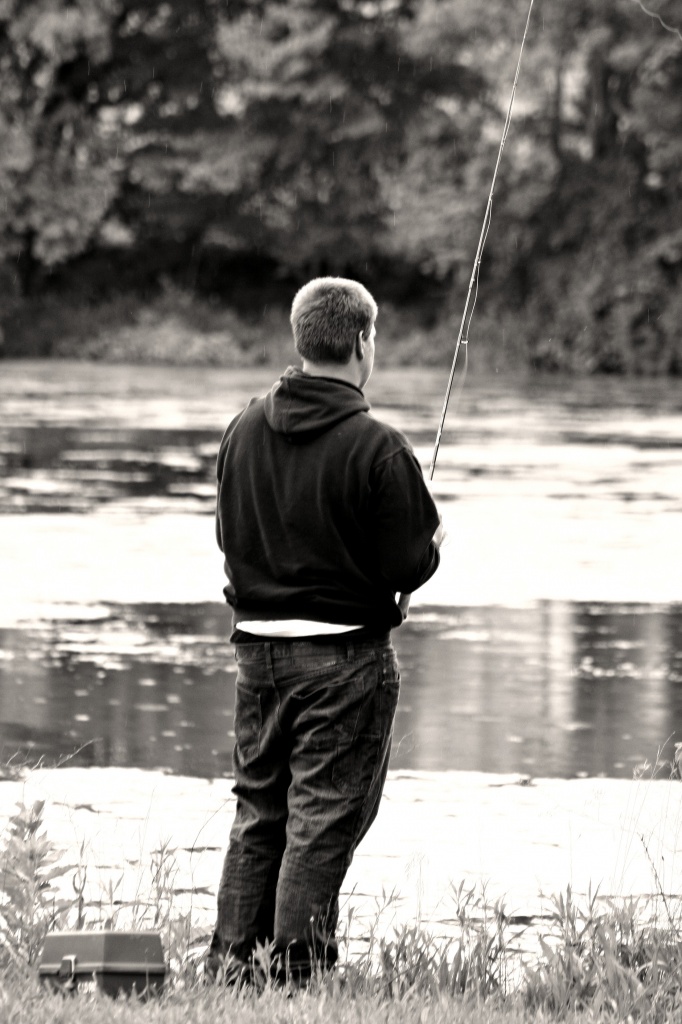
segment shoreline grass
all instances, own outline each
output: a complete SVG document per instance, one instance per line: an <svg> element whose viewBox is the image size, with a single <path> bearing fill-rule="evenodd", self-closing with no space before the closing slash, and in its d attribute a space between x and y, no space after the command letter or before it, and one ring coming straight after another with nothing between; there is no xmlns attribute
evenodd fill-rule
<svg viewBox="0 0 682 1024"><path fill-rule="evenodd" d="M638 900L601 899L596 892L581 904L569 888L553 897L553 910L526 947L520 941L530 924L508 915L500 901L490 905L484 892L460 887L453 892L458 930L455 938L440 941L417 923L381 934L379 910L360 955L348 955L352 909L339 937L346 954L333 973L316 979L307 993L283 993L266 984L261 995L205 987L186 953L199 936L189 917L174 911L172 894L175 868L171 850L161 850L152 870L152 891L138 894L133 904L117 904L114 898L83 906L83 865L67 863L48 838L43 825L43 802L18 806L6 830L0 856L0 1020L89 1024L89 1020L131 1022L162 1019L168 1024L186 1021L286 1022L323 1020L343 1024L460 1021L491 1024L521 1021L611 1021L682 1022L682 919L665 894L662 921ZM148 1004L83 992L72 998L56 997L38 985L37 966L45 935L52 929L131 927L160 931L170 970L164 994ZM74 895L66 897L60 884L69 879Z"/></svg>
<svg viewBox="0 0 682 1024"><path fill-rule="evenodd" d="M89 1024L188 1024L310 1024L460 1024L547 1024L559 1018L542 1010L531 1010L522 1000L481 1002L470 998L444 996L432 1000L417 997L389 1000L367 995L335 992L332 988L299 993L292 997L285 991L270 990L260 995L234 993L214 988L194 988L182 991L168 991L148 1002L122 998L114 1000L96 993L66 997L48 992L35 979L21 985L0 980L0 1019L17 1024ZM577 1024L618 1018L594 1015L592 1011L569 1011L559 1019L570 1024ZM669 1018L673 1024L682 1018Z"/></svg>
<svg viewBox="0 0 682 1024"><path fill-rule="evenodd" d="M290 360L292 348L288 306L283 291L265 283L231 305L184 288L165 278L154 292L145 296L135 291L91 298L72 293L47 292L27 299L9 301L0 312L0 359L72 359L145 365L208 366L235 368L278 365ZM570 310L549 324L541 309L498 308L482 301L472 323L471 341L477 367L486 371L508 371L516 368L577 376L608 375L657 378L679 376L681 363L674 341L656 346L638 345L630 329L619 332L592 319L583 324ZM451 364L463 310L442 300L381 301L377 327L383 366L423 366L446 367Z"/></svg>
<svg viewBox="0 0 682 1024"><path fill-rule="evenodd" d="M265 303L249 313L196 296L168 282L154 298L145 299L134 295L120 295L94 304L49 294L17 306L0 320L0 358L48 358L148 365L205 366L236 368L285 365L295 357L287 310L284 306ZM458 318L443 313L436 321L423 308L382 303L378 324L384 366L450 366L458 327ZM488 317L480 310L472 340L476 342L478 363L488 368L508 368L525 362L525 342L513 342L527 333L524 325Z"/></svg>

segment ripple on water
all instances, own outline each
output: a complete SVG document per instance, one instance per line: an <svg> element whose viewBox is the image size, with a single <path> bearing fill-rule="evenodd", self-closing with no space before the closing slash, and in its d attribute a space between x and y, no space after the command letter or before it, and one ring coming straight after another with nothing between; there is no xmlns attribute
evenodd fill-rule
<svg viewBox="0 0 682 1024"><path fill-rule="evenodd" d="M396 730L394 764L432 770L447 766L514 772L531 763L538 772L568 775L581 771L627 774L639 752L655 749L682 721L680 694L682 651L679 566L682 562L682 418L678 390L663 382L485 380L472 377L455 421L448 423L434 484L449 535L438 574L413 599L409 622L394 635L403 667L403 700ZM208 371L189 385L184 370L71 366L60 380L58 366L5 366L0 381L0 455L5 471L0 488L0 560L13 587L0 601L0 623L7 626L0 667L3 743L8 750L30 745L41 753L71 731L93 763L160 764L207 774L229 769L234 664L228 644L229 619L216 602L224 582L212 527L215 455L225 423L254 394L267 389L273 373ZM376 412L409 433L426 462L441 401L441 374L409 370L375 374L369 388ZM141 679L153 679L166 731L189 732L179 695L189 696L202 742L176 753L171 737L155 731L151 754L145 713L133 709ZM73 722L82 709L91 722ZM590 721L592 729L564 728Z"/></svg>
<svg viewBox="0 0 682 1024"><path fill-rule="evenodd" d="M427 609L394 635L402 667L402 692L394 739L392 766L432 770L473 767L489 771L528 771L544 775L601 774L627 776L647 752L653 762L659 746L674 733L682 708L682 688L670 688L682 645L682 608L544 603L528 608L464 608L446 613L449 628L444 629L437 609ZM2 646L14 650L14 661L0 663L12 671L13 691L26 697L6 714L16 723L24 721L35 750L50 742L46 724L56 725L56 742L72 732L75 745L92 740L87 756L104 765L115 755L117 762L150 767L156 764L209 774L229 772L231 759L234 661L225 637L225 611L220 605L142 605L113 608L96 645L78 642L78 636L92 637L91 624L64 623L70 644L61 644L59 629L18 630ZM103 670L108 637L114 647L125 634L136 639ZM155 730L154 749L149 748L144 721L151 715L164 717L164 730ZM179 761L170 732L188 737ZM26 742L5 728L4 746ZM192 689L192 719L183 703ZM89 722L73 719L80 712L90 716ZM48 713L43 722L35 717L39 709ZM134 699L147 691L154 700Z"/></svg>

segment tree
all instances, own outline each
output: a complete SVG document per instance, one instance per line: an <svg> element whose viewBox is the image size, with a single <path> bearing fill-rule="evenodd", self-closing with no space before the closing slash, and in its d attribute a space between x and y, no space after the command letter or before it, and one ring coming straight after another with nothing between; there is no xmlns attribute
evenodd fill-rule
<svg viewBox="0 0 682 1024"><path fill-rule="evenodd" d="M106 60L110 51L110 28L115 11L115 0L36 0L26 3L21 0L1 0L0 5L0 69L4 86L0 92L0 135L6 140L0 151L0 255L17 260L23 292L30 292L38 265L51 267L81 253L97 230L117 191L118 167L107 144L98 133L89 109L91 97L90 64Z"/></svg>
<svg viewBox="0 0 682 1024"><path fill-rule="evenodd" d="M0 133L0 258L26 294L78 285L93 297L117 289L155 287L166 274L186 286L235 300L235 278L271 294L316 272L350 273L364 278L384 298L412 301L427 292L441 296L440 316L449 316L464 298L494 166L528 5L527 0L267 0L34 0L0 0ZM662 371L682 365L677 343L682 259L682 140L682 30L675 21L677 0L584 0L555 4L536 0L512 123L495 190L492 225L481 268L479 308L491 323L509 316L529 340L529 357L538 365Z"/></svg>

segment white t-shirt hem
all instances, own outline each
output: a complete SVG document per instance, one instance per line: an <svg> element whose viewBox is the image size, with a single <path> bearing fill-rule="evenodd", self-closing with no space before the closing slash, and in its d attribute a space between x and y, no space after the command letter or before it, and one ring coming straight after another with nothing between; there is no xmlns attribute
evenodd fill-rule
<svg viewBox="0 0 682 1024"><path fill-rule="evenodd" d="M341 634L362 628L362 625L350 625L301 619L290 619L288 620L243 620L235 623L236 628L257 636L279 638L291 638L321 635Z"/></svg>

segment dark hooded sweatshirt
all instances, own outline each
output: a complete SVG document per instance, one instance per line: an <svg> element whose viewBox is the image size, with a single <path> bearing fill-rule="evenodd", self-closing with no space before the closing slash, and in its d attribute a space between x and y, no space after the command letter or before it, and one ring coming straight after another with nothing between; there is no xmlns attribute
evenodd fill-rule
<svg viewBox="0 0 682 1024"><path fill-rule="evenodd" d="M440 558L432 541L439 517L409 443L400 432L374 419L360 389L337 379L312 376L290 367L265 398L255 399L230 424L221 442L217 467L218 483L217 538L225 557L225 571L229 581L224 591L236 619L302 619L362 626L381 634L403 620L395 599L396 592L413 592L435 572Z"/></svg>

